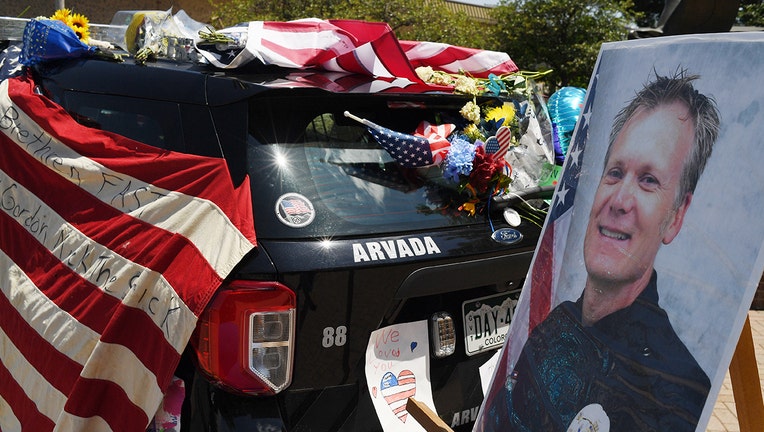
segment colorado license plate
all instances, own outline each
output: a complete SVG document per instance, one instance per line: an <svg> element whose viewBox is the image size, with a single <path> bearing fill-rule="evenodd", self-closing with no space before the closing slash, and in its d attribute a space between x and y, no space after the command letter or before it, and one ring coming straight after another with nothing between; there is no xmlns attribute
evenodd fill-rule
<svg viewBox="0 0 764 432"><path fill-rule="evenodd" d="M462 308L464 321L466 355L473 355L494 348L500 347L504 341L520 294L520 290L470 300L464 302Z"/></svg>

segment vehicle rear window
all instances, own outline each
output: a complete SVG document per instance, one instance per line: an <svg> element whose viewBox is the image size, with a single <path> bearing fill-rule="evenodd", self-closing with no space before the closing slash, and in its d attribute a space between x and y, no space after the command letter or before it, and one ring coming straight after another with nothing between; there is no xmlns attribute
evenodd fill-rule
<svg viewBox="0 0 764 432"><path fill-rule="evenodd" d="M330 237L348 235L389 234L484 222L482 216L472 217L456 208L466 200L456 184L445 179L441 167L403 168L376 142L365 126L345 116L345 111L400 132L411 134L423 119L432 123L462 121L458 113L466 99L435 96L413 100L393 99L382 96L358 95L326 96L299 99L289 96L267 98L259 97L250 104L250 134L247 150L248 171L252 182L252 190L259 236L273 238Z"/></svg>
<svg viewBox="0 0 764 432"><path fill-rule="evenodd" d="M164 101L149 101L142 99L111 95L105 95L76 92L66 92L65 99L62 103L78 122L87 126L117 133L124 136L156 147L178 151L185 151L183 131L178 104Z"/></svg>

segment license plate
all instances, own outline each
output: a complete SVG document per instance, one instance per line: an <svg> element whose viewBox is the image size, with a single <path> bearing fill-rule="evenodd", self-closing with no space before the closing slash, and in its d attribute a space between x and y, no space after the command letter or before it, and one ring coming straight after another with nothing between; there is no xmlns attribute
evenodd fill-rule
<svg viewBox="0 0 764 432"><path fill-rule="evenodd" d="M465 347L467 355L472 355L501 346L504 342L520 294L520 290L465 301L462 306L465 335Z"/></svg>

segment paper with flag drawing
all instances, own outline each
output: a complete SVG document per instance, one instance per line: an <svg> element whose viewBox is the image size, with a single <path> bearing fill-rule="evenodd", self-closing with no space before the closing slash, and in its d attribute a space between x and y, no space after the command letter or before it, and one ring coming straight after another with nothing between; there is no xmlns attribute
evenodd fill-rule
<svg viewBox="0 0 764 432"><path fill-rule="evenodd" d="M28 77L5 79L0 85L0 286L0 430L98 430L144 430L157 409L202 310L228 273L256 245L248 182L234 189L224 160L175 153L144 145L117 135L80 126L57 105L33 91L34 84Z"/></svg>
<svg viewBox="0 0 764 432"><path fill-rule="evenodd" d="M366 351L365 373L369 392L379 420L385 431L424 431L423 427L407 413L406 406L409 396L425 404L435 412L429 373L429 345L427 320L393 325L372 332Z"/></svg>

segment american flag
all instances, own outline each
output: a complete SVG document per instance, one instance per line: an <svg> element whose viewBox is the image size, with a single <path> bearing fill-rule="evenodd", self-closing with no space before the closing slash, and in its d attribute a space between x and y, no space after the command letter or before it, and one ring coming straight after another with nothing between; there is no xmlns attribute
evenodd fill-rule
<svg viewBox="0 0 764 432"><path fill-rule="evenodd" d="M413 135L399 132L379 125L366 119L358 117L346 111L344 115L366 126L372 136L393 158L401 167L412 168L423 167L439 163L446 157L451 144L446 138L455 130L455 125L451 124L433 125L426 121L420 122Z"/></svg>
<svg viewBox="0 0 764 432"><path fill-rule="evenodd" d="M419 41L399 41L406 56L414 68L422 66L430 66L436 69L455 74L464 71L477 78L486 78L491 74L500 75L513 73L519 70L507 53L456 46L442 43Z"/></svg>
<svg viewBox="0 0 764 432"><path fill-rule="evenodd" d="M12 44L0 53L0 81L17 74L21 72L22 66L19 60L21 53L21 46L17 44Z"/></svg>
<svg viewBox="0 0 764 432"><path fill-rule="evenodd" d="M561 255L563 250L569 227L577 189L585 143L588 135L588 120L591 114L591 107L594 100L596 85L596 76L591 88L591 95L587 98L586 109L576 127L574 141L571 145L564 169L553 199L544 227L542 238L537 247L534 258L534 262L530 271L530 313L528 325L528 333L546 318L553 306L552 302L556 285L554 279L557 275L559 267L555 261L555 253ZM563 259L559 255L558 260Z"/></svg>
<svg viewBox="0 0 764 432"><path fill-rule="evenodd" d="M77 124L64 110L33 90L35 82L23 75L0 82L0 210L0 407L0 430L69 431L145 430L162 400L183 351L208 300L237 263L256 245L248 182L234 189L224 160L173 153Z"/></svg>
<svg viewBox="0 0 764 432"><path fill-rule="evenodd" d="M350 20L320 20L315 17L287 22L253 21L218 31L235 41L231 44L197 44L199 51L210 63L220 68L236 68L256 59L265 64L300 69L316 68L332 71L356 73L388 79L399 78L415 83L421 82L415 71L415 67L426 66L452 73L465 72L477 77L486 77L491 73L498 75L514 72L519 70L506 53L482 50L429 42L399 41L387 23Z"/></svg>
<svg viewBox="0 0 764 432"><path fill-rule="evenodd" d="M287 214L294 215L298 215L308 213L312 211L305 203L298 199L286 199L281 202L282 207Z"/></svg>
<svg viewBox="0 0 764 432"><path fill-rule="evenodd" d="M377 142L403 167L408 168L423 167L434 164L433 154L428 140L424 137L402 133L376 125L367 127L369 131Z"/></svg>
<svg viewBox="0 0 764 432"><path fill-rule="evenodd" d="M405 369L396 376L391 372L386 372L380 383L380 390L386 402L394 414L405 424L408 417L407 405L407 401L416 395L416 377L411 370Z"/></svg>
<svg viewBox="0 0 764 432"><path fill-rule="evenodd" d="M428 140L434 164L438 164L444 160L450 147L450 143L447 138L456 130L456 124L446 123L434 125L426 121L422 121L414 131L414 135L423 137Z"/></svg>
<svg viewBox="0 0 764 432"><path fill-rule="evenodd" d="M490 138L486 141L486 153L493 154L495 159L503 160L507 152L511 145L511 132L510 128L503 126L498 129L498 130L495 136Z"/></svg>

